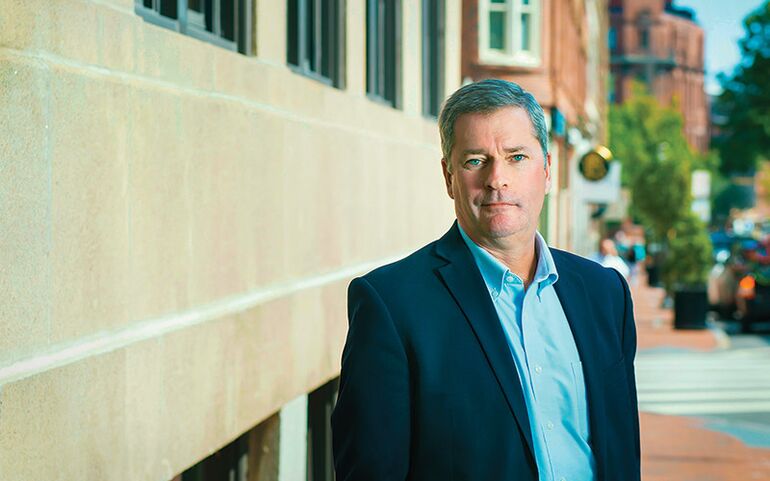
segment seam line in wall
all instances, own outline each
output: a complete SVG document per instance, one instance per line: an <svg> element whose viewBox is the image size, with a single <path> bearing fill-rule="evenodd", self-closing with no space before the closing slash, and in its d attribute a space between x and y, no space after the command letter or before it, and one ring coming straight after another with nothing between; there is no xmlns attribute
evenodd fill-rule
<svg viewBox="0 0 770 481"><path fill-rule="evenodd" d="M223 299L189 310L165 316L138 321L128 326L110 331L104 331L67 343L52 346L45 351L0 367L0 386L30 377L89 358L121 349L136 343L155 338L190 327L212 321L250 309L273 300L289 296L304 290L320 287L351 278L405 257L405 253L399 255L358 264L318 275L271 285L242 294Z"/></svg>
<svg viewBox="0 0 770 481"><path fill-rule="evenodd" d="M85 3L89 3L100 6L108 8L112 10L126 14L134 14L135 11L134 8L121 6L108 1L102 0L86 0Z"/></svg>
<svg viewBox="0 0 770 481"><path fill-rule="evenodd" d="M86 73L91 76L107 78L127 84L131 83L153 85L160 90L164 90L177 95L181 92L190 95L210 100L214 99L238 104L242 107L261 111L298 123L317 126L323 128L331 128L382 141L434 151L439 151L439 146L435 144L405 139L395 135L382 134L343 123L326 121L315 118L303 116L291 111L273 106L262 102L214 90L209 90L188 86L181 86L170 81L143 75L112 70L102 66L74 61L42 51L22 51L12 48L0 46L0 60L4 56L17 58L21 60L42 62L48 66L55 65L65 68ZM287 66L282 66L286 71L290 72Z"/></svg>

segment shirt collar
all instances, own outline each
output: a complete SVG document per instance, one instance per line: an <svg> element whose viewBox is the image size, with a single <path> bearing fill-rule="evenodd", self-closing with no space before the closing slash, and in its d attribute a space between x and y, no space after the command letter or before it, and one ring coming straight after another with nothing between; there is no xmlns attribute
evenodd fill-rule
<svg viewBox="0 0 770 481"><path fill-rule="evenodd" d="M507 277L512 276L517 284L522 284L521 279L516 275L511 273L509 269L487 251L478 245L469 237L458 223L457 225L463 240L467 245L486 284L488 289L496 293L501 292ZM558 281L558 273L551 253L546 242L539 232L536 232L535 237L537 257L538 261L533 283L537 283L537 291L538 297L544 288Z"/></svg>

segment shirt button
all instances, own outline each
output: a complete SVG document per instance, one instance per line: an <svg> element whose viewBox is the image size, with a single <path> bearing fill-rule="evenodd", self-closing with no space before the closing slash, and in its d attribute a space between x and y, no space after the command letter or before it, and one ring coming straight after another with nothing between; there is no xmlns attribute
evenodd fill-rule
<svg viewBox="0 0 770 481"><path fill-rule="evenodd" d="M538 364L535 368L535 372L539 374L540 373L542 372L542 367L539 365Z"/></svg>
<svg viewBox="0 0 770 481"><path fill-rule="evenodd" d="M513 276L510 276L510 275L506 277L506 281L509 282L509 283L514 281L514 280Z"/></svg>
<svg viewBox="0 0 770 481"><path fill-rule="evenodd" d="M565 477L562 477L558 480L561 481L567 481Z"/></svg>
<svg viewBox="0 0 770 481"><path fill-rule="evenodd" d="M546 426L548 430L552 430L554 428L554 424L553 423L549 421L546 425Z"/></svg>
<svg viewBox="0 0 770 481"><path fill-rule="evenodd" d="M498 291L495 289L491 289L491 293L492 297L495 297L495 299L498 295Z"/></svg>

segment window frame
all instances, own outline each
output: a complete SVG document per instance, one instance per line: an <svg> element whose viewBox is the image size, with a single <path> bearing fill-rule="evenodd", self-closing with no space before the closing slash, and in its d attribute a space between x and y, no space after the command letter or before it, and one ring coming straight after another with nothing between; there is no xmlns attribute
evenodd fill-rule
<svg viewBox="0 0 770 481"><path fill-rule="evenodd" d="M480 62L493 65L535 67L541 66L542 60L542 0L530 0L528 5L524 5L523 0L507 0L503 3L492 4L492 0L479 0L478 9L479 36L478 41ZM507 16L505 25L504 36L505 51L489 48L490 35L489 14L493 11L505 11ZM527 51L522 49L522 37L520 29L515 27L522 25L522 17L525 13L529 15L529 39L530 47Z"/></svg>
<svg viewBox="0 0 770 481"><path fill-rule="evenodd" d="M402 97L401 92L402 52L401 53L402 4L401 0L366 0L366 96L374 101L397 109L401 108ZM387 5L392 8L387 12L380 11L380 5L384 11ZM374 15L375 6L377 11Z"/></svg>
<svg viewBox="0 0 770 481"><path fill-rule="evenodd" d="M445 50L446 4L445 0L422 0L422 111L424 116L431 118L437 118L445 92ZM431 23L432 19L436 22Z"/></svg>
<svg viewBox="0 0 770 481"><path fill-rule="evenodd" d="M252 0L233 0L233 34L234 40L230 40L222 36L220 19L222 2L228 0L208 0L213 2L212 9L214 32L210 32L193 21L191 22L188 16L188 0L152 0L153 7L146 7L143 0L135 0L135 12L147 22L161 27L166 28L211 44L247 55L253 55L251 45L252 19ZM176 19L160 14L159 5L164 1L176 3L177 13Z"/></svg>
<svg viewBox="0 0 770 481"><path fill-rule="evenodd" d="M287 0L287 48L286 57L287 64L292 71L330 86L341 89L345 88L345 52L346 38L345 34L346 0ZM311 58L307 51L308 30L302 27L306 24L308 2L314 3L316 12L323 2L331 2L332 7L326 20L330 22L328 36L329 45L326 45L330 53L331 60L329 68L331 76L323 76L321 65L315 70L310 66ZM322 40L315 43L315 54L318 64L322 63L326 57L323 53L324 47ZM314 37L323 40L322 26L323 20L319 14L315 19ZM292 19L288 14L291 2L294 2L297 10L296 17L295 32L292 31ZM293 39L296 43L296 52L292 52ZM296 54L296 64L292 60L292 54ZM292 40L292 33L296 34Z"/></svg>

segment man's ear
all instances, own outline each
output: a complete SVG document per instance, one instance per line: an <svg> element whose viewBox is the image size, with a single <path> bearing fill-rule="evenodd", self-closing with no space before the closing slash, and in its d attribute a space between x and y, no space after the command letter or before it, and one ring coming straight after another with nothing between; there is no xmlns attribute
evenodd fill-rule
<svg viewBox="0 0 770 481"><path fill-rule="evenodd" d="M552 185L551 166L551 154L549 151L546 155L545 177L545 193L548 194L550 193Z"/></svg>
<svg viewBox="0 0 770 481"><path fill-rule="evenodd" d="M445 184L448 194L450 198L454 199L452 189L452 184L453 174L449 171L448 166L448 161L449 162L446 158L442 158L441 162L442 168L442 172L445 180Z"/></svg>

